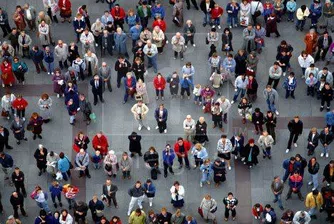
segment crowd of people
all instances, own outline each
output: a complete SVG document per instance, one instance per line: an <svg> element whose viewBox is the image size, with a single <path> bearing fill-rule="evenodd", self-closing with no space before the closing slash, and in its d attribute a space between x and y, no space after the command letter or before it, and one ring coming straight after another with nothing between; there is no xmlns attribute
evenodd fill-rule
<svg viewBox="0 0 334 224"><path fill-rule="evenodd" d="M271 150L276 147L276 128L280 113L277 108L279 97L277 89L285 88L285 99L298 97L295 93L296 88L304 88L308 96L317 98L320 102L320 111L327 110L324 124L320 124L321 132L314 126L307 136L307 159L298 154L282 161L285 172L274 177L270 187L274 197L273 203L264 205L256 202L249 212L262 223L307 224L323 211L327 213L326 221L334 224L334 162L331 158L330 150L334 135L334 110L330 110L333 97L333 76L330 70L334 52L334 43L330 34L334 32L334 6L332 1L313 0L309 6L301 5L293 0L284 1L232 0L224 7L213 0L185 0L171 0L167 3L156 0L140 0L135 8L122 8L122 1L105 0L110 7L91 23L88 5L82 5L77 9L73 9L71 0L41 0L45 10L37 12L34 6L27 3L16 6L11 18L5 8L0 8L0 26L3 32L0 49L1 65L1 80L5 93L1 100L1 116L9 121L9 129L0 125L0 163L7 182L15 188L9 201L14 213L8 217L7 224L20 224L19 209L22 216L29 216L24 205L27 196L25 170L15 164L11 155L14 147L8 144L13 136L18 145L29 141L25 131L31 132L33 140L42 139L42 132L54 118L53 111L53 101L63 98L71 126L82 120L88 125L97 118L93 108L105 102L106 87L111 94L114 85L124 90L123 104L134 103L130 110L123 113L132 113L140 131L144 128L151 131L147 117L151 100L147 90L147 76L153 72L153 85L158 106L154 111L155 129L161 134L167 134L169 110L163 103L167 94L165 90L169 86L170 100L179 99L201 107L204 114L210 114L213 129L217 127L222 133L213 156L205 146L209 142L208 125L203 115L196 121L189 113L181 124L185 135L176 137L174 145L167 144L161 152L152 145L146 152L142 152L141 135L134 131L128 136L130 150L119 157L109 144L108 137L101 131L91 137L81 131L74 138L73 147L75 159L63 152L58 153L39 143L34 155L39 177L47 173L54 179L47 190L37 184L29 196L41 210L36 216L35 223L59 224L88 223L87 213L89 209L94 224L123 224L119 213L108 218L104 210L112 204L119 209L116 194L119 189L112 179L120 174L123 179L132 180L133 157L143 157L143 161L150 172L150 178L141 183L138 179L128 191L130 198L127 215L129 224L194 224L206 221L217 223L219 218L215 214L219 203L209 194L205 195L197 210L203 220L196 220L192 214L183 214L186 190L180 178L170 187L171 203L176 210L172 213L163 205L158 213L152 209L157 190L154 183L159 177L162 166L164 178L174 174L174 160L178 161L180 169L199 169L199 188L214 182L217 189L226 180L228 171L232 170L233 161L239 160L250 169L258 164L261 151L263 159L273 159ZM168 48L172 48L174 59L184 61L187 48L196 48L196 25L190 20L184 20L184 2L188 10L192 7L203 12L203 27L210 26L204 42L208 47L209 85L202 85L197 82L195 64L189 61L169 75L162 74L159 70L158 58ZM265 42L274 33L281 37L277 24L284 21L294 23L296 31L303 31L309 20L311 25L304 38L304 49L295 55L301 69L291 69L290 61L296 49L283 39L277 47L277 56L271 62L266 74L268 81L266 86L260 86L257 80L259 56L266 47ZM89 172L92 168L98 170L102 168L108 177L101 190L102 196L95 194L89 202L75 200L81 189L70 183L73 169L79 171L79 178L92 178ZM53 92L43 93L37 102L28 102L23 95L12 93L12 85L19 85L18 90L24 87L28 70L38 74L43 72L50 76ZM225 133L224 127L227 123L235 103L243 125L248 122L254 125L254 136L248 139L243 133ZM291 154L297 146L298 138L304 133L303 118L295 115L286 126L290 133L285 152ZM238 196L230 192L223 198L225 221L237 219ZM53 23L66 23L74 31L73 42L66 43L53 32ZM286 200L291 199L294 192L305 204L305 210L284 209L281 198L284 188L288 188ZM87 80L93 95L93 107L78 85ZM222 86L230 83L236 88L232 99L221 96ZM267 108L252 107L257 101L259 87L267 104ZM178 31L170 37L167 36L167 18L172 20ZM242 27L242 43L235 43L233 30ZM312 192L300 192L305 177L312 188ZM284 213L281 218L277 217L274 207L275 202ZM318 157L328 160L326 167L321 167L317 161ZM103 58L116 56L114 65L108 64ZM145 212L142 205L143 200L148 200L149 210ZM27 106L35 108L26 121ZM173 9L172 16L165 14L169 4ZM27 59L33 62L35 69L27 67ZM316 62L325 61L325 66L319 69ZM49 208L48 197L49 193L54 209ZM68 208L63 205L63 197L67 200ZM223 21L223 13L227 13L227 22ZM37 42L32 41L35 33L38 37ZM6 209L1 202L0 212ZM318 182L323 177L324 187ZM304 87L298 76L305 81ZM222 24L227 24L221 33ZM222 44L220 54L220 35ZM52 99L54 94L59 99ZM115 72L116 81L112 78ZM92 145L93 153L89 152Z"/></svg>

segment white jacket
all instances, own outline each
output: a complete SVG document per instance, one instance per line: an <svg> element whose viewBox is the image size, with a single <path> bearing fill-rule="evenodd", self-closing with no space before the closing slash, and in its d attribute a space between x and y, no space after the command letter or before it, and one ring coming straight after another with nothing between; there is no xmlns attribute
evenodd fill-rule
<svg viewBox="0 0 334 224"><path fill-rule="evenodd" d="M258 140L259 145L263 148L270 147L271 147L274 142L274 141L271 135L266 135L268 136L261 135Z"/></svg>
<svg viewBox="0 0 334 224"><path fill-rule="evenodd" d="M263 5L260 1L253 1L249 4L251 4L251 10L250 8L251 14L252 15L254 15L255 11L259 10L261 13L262 14L264 10Z"/></svg>
<svg viewBox="0 0 334 224"><path fill-rule="evenodd" d="M61 213L59 220L59 223L62 224L73 224L73 217L69 214L67 214L65 221L62 220L63 218Z"/></svg>
<svg viewBox="0 0 334 224"><path fill-rule="evenodd" d="M179 185L179 189L177 193L178 193L178 200L180 200L184 198L185 191L183 186L181 185ZM172 186L170 189L171 194L171 198L175 201L176 199L175 186Z"/></svg>
<svg viewBox="0 0 334 224"><path fill-rule="evenodd" d="M9 98L6 97L6 95L3 96L1 100L1 105L2 109L6 111L10 111L13 102L16 98L14 94L11 94Z"/></svg>
<svg viewBox="0 0 334 224"><path fill-rule="evenodd" d="M305 13L303 13L301 8L299 8L297 9L296 16L298 20L304 20L304 16L305 17L307 18L310 14L310 12L307 6L306 9L304 12Z"/></svg>
<svg viewBox="0 0 334 224"><path fill-rule="evenodd" d="M193 91L193 94L196 96L200 96L201 95L201 91L202 89L201 88L197 88L195 87Z"/></svg>
<svg viewBox="0 0 334 224"><path fill-rule="evenodd" d="M311 67L309 66L314 63L314 58L310 55L307 56L305 60L302 56L301 54L298 58L298 60L300 67L305 68Z"/></svg>
<svg viewBox="0 0 334 224"><path fill-rule="evenodd" d="M228 113L231 107L231 104L229 100L227 99L226 98L224 102L221 101L221 98L218 98L216 102L220 103L220 107L222 111L223 115L224 114Z"/></svg>

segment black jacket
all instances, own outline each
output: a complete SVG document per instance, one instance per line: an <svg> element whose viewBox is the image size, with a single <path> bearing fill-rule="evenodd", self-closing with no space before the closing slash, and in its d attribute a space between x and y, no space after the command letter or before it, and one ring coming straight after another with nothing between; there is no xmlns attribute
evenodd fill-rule
<svg viewBox="0 0 334 224"><path fill-rule="evenodd" d="M17 176L15 172L13 172L11 178L12 178L12 182L13 182L15 186L18 185L24 185L24 173L21 171L20 170L18 175Z"/></svg>
<svg viewBox="0 0 334 224"><path fill-rule="evenodd" d="M315 146L313 147L317 147L318 146L319 138L320 136L318 132L316 132L314 137L312 141L312 132L311 130L308 136L308 142L313 142L311 143Z"/></svg>
<svg viewBox="0 0 334 224"><path fill-rule="evenodd" d="M254 164L257 164L258 162L257 156L258 156L260 151L258 146L254 144L251 156L251 161L248 162L250 162ZM249 157L251 148L250 144L246 144L243 151L241 156L244 157L245 157L245 161L248 161L248 157Z"/></svg>
<svg viewBox="0 0 334 224"><path fill-rule="evenodd" d="M334 177L333 175L331 179L330 174L330 166L331 165L327 164L324 169L323 174L324 177L326 181L330 183L330 182L334 182Z"/></svg>
<svg viewBox="0 0 334 224"><path fill-rule="evenodd" d="M148 163L150 167L154 167L158 166L159 162L159 154L156 152L155 152L152 154L151 155L149 151L144 154L144 159L145 163Z"/></svg>
<svg viewBox="0 0 334 224"><path fill-rule="evenodd" d="M313 175L314 174L318 173L319 169L319 164L317 161L314 166L312 166L311 161L311 159L308 164L308 172Z"/></svg>
<svg viewBox="0 0 334 224"><path fill-rule="evenodd" d="M324 86L324 89L323 87L320 93L322 99L325 100L330 100L330 102L333 98L333 90L332 88L328 89L327 90Z"/></svg>
<svg viewBox="0 0 334 224"><path fill-rule="evenodd" d="M8 142L9 133L8 129L4 127L4 131L3 134L5 135L0 134L0 152L3 152L4 146L9 143Z"/></svg>
<svg viewBox="0 0 334 224"><path fill-rule="evenodd" d="M10 200L11 206L12 204L13 208L16 208L18 205L23 206L24 200L24 198L22 194L18 192L17 191L18 197L13 197L15 196L11 195Z"/></svg>
<svg viewBox="0 0 334 224"><path fill-rule="evenodd" d="M252 114L252 121L254 125L263 125L264 121L264 116L262 112L259 112L259 113L258 117L255 112ZM260 123L257 123L258 122Z"/></svg>
<svg viewBox="0 0 334 224"><path fill-rule="evenodd" d="M242 56L237 53L234 57L234 58L236 62L235 73L238 75L247 73L246 72L246 63L247 55L245 52Z"/></svg>
<svg viewBox="0 0 334 224"><path fill-rule="evenodd" d="M82 201L79 201L74 204L74 217L77 219L81 219L79 218L84 219L87 215L88 207L86 203ZM84 213L81 215L77 213L77 212Z"/></svg>
<svg viewBox="0 0 334 224"><path fill-rule="evenodd" d="M232 42L233 36L231 32L228 34L228 38L225 33L222 33L222 50L226 49L225 48L225 45L228 44L230 48L230 51L233 51Z"/></svg>
<svg viewBox="0 0 334 224"><path fill-rule="evenodd" d="M277 123L277 119L275 115L273 113L272 117L265 116L264 118L264 122L267 128L273 126L271 127L275 128Z"/></svg>
<svg viewBox="0 0 334 224"><path fill-rule="evenodd" d="M329 145L333 140L333 133L329 131L328 135L327 133L326 135L324 131L325 130L321 131L319 138L321 143L322 144L324 145L325 144Z"/></svg>
<svg viewBox="0 0 334 224"><path fill-rule="evenodd" d="M103 91L102 87L103 83L101 77L99 80L99 84L97 89L95 85L95 81L94 79L90 80L90 84L92 88L92 93L94 94L98 94L103 92L102 89Z"/></svg>
<svg viewBox="0 0 334 224"><path fill-rule="evenodd" d="M118 190L118 187L115 185L111 184L110 189L110 190L109 192L106 184L104 184L103 187L103 194L107 196L115 195Z"/></svg>
<svg viewBox="0 0 334 224"><path fill-rule="evenodd" d="M160 213L157 218L158 219L158 223L161 224L165 224L166 221L168 224L172 223L171 222L171 220L172 214L168 212L166 214L166 216L165 216Z"/></svg>
<svg viewBox="0 0 334 224"><path fill-rule="evenodd" d="M317 42L317 46L321 49L325 48L323 47L324 37L325 36L322 36L324 35L320 36ZM328 39L328 44L327 48L329 48L332 42L332 38L329 34Z"/></svg>
<svg viewBox="0 0 334 224"><path fill-rule="evenodd" d="M247 94L257 94L258 84L256 79L254 78L253 77L252 85L248 87L247 85Z"/></svg>
<svg viewBox="0 0 334 224"><path fill-rule="evenodd" d="M206 8L206 4L205 0L202 0L200 3L200 9L204 12L202 13L206 13L204 14L208 13ZM215 2L212 0L210 0L210 3L209 8L212 10L214 8Z"/></svg>
<svg viewBox="0 0 334 224"><path fill-rule="evenodd" d="M131 64L126 58L123 66L122 64L121 68L120 66L120 62L117 60L115 64L115 71L117 71L118 75L125 76L127 72L131 71Z"/></svg>
<svg viewBox="0 0 334 224"><path fill-rule="evenodd" d="M288 124L288 128L290 132L300 135L302 134L303 130L303 123L300 119L297 123L293 120L291 120Z"/></svg>

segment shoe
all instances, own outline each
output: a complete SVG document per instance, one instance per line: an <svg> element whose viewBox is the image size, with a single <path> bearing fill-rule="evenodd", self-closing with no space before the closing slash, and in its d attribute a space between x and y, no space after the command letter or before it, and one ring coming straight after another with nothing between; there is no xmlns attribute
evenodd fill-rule
<svg viewBox="0 0 334 224"><path fill-rule="evenodd" d="M157 125L155 128L156 130L160 128L158 127Z"/></svg>
<svg viewBox="0 0 334 224"><path fill-rule="evenodd" d="M187 99L190 100L190 96L189 95Z"/></svg>
<svg viewBox="0 0 334 224"><path fill-rule="evenodd" d="M193 43L193 47L196 47L195 43L194 45Z"/></svg>
<svg viewBox="0 0 334 224"><path fill-rule="evenodd" d="M54 207L57 208L57 203L54 203Z"/></svg>
<svg viewBox="0 0 334 224"><path fill-rule="evenodd" d="M138 128L139 132L142 128L142 126L139 126Z"/></svg>
<svg viewBox="0 0 334 224"><path fill-rule="evenodd" d="M290 196L288 196L287 195L286 200L288 200L292 197Z"/></svg>
<svg viewBox="0 0 334 224"><path fill-rule="evenodd" d="M201 181L200 183L200 187L202 188L203 187L203 183Z"/></svg>
<svg viewBox="0 0 334 224"><path fill-rule="evenodd" d="M274 198L273 203L275 203L279 200L275 199Z"/></svg>
<svg viewBox="0 0 334 224"><path fill-rule="evenodd" d="M253 168L251 167L253 166L249 166L249 169Z"/></svg>
<svg viewBox="0 0 334 224"><path fill-rule="evenodd" d="M183 167L183 165L181 165L180 164L179 169L182 169Z"/></svg>
<svg viewBox="0 0 334 224"><path fill-rule="evenodd" d="M33 140L36 140L36 135L34 135L33 138Z"/></svg>
<svg viewBox="0 0 334 224"><path fill-rule="evenodd" d="M61 201L60 203L59 201L59 206L62 207L63 206Z"/></svg>
<svg viewBox="0 0 334 224"><path fill-rule="evenodd" d="M161 97L161 100L164 101L164 97Z"/></svg>
<svg viewBox="0 0 334 224"><path fill-rule="evenodd" d="M141 205L138 207L141 209L143 209L143 206Z"/></svg>
<svg viewBox="0 0 334 224"><path fill-rule="evenodd" d="M295 144L294 142L294 147L297 148L298 147L296 142Z"/></svg>
<svg viewBox="0 0 334 224"><path fill-rule="evenodd" d="M153 203L151 202L149 202L149 206L152 207Z"/></svg>
<svg viewBox="0 0 334 224"><path fill-rule="evenodd" d="M283 212L284 208L283 206L282 206L279 207Z"/></svg>
<svg viewBox="0 0 334 224"><path fill-rule="evenodd" d="M239 156L235 155L235 160L239 158L237 157Z"/></svg>
<svg viewBox="0 0 334 224"><path fill-rule="evenodd" d="M128 212L127 215L130 216L130 212Z"/></svg>
<svg viewBox="0 0 334 224"><path fill-rule="evenodd" d="M42 171L39 171L38 176L41 176L42 175Z"/></svg>
<svg viewBox="0 0 334 224"><path fill-rule="evenodd" d="M233 101L232 99L231 104L234 104L234 100Z"/></svg>
<svg viewBox="0 0 334 224"><path fill-rule="evenodd" d="M286 151L284 152L289 153L290 149L286 149Z"/></svg>
<svg viewBox="0 0 334 224"><path fill-rule="evenodd" d="M207 184L210 185L212 183L209 181L207 181Z"/></svg>
<svg viewBox="0 0 334 224"><path fill-rule="evenodd" d="M325 155L327 159L329 157L329 153L327 153Z"/></svg>
<svg viewBox="0 0 334 224"><path fill-rule="evenodd" d="M330 107L328 107L326 108L328 112L330 111Z"/></svg>
<svg viewBox="0 0 334 224"><path fill-rule="evenodd" d="M302 197L298 199L300 199L300 201L304 201L304 198Z"/></svg>
<svg viewBox="0 0 334 224"><path fill-rule="evenodd" d="M91 178L91 175L89 174L85 176L88 178Z"/></svg>
<svg viewBox="0 0 334 224"><path fill-rule="evenodd" d="M10 150L13 149L13 147L8 145L8 146L5 148Z"/></svg>
<svg viewBox="0 0 334 224"><path fill-rule="evenodd" d="M216 27L219 29L221 29L221 26L219 25Z"/></svg>
<svg viewBox="0 0 334 224"><path fill-rule="evenodd" d="M236 217L232 217L232 220L235 221L236 219Z"/></svg>
<svg viewBox="0 0 334 224"><path fill-rule="evenodd" d="M164 178L167 178L167 174L164 174Z"/></svg>
<svg viewBox="0 0 334 224"><path fill-rule="evenodd" d="M25 136L24 141L28 141L28 140Z"/></svg>
<svg viewBox="0 0 334 224"><path fill-rule="evenodd" d="M159 100L159 98L160 97L156 96L156 100Z"/></svg>
<svg viewBox="0 0 334 224"><path fill-rule="evenodd" d="M311 181L309 182L308 183L309 186L313 184L313 182Z"/></svg>
<svg viewBox="0 0 334 224"><path fill-rule="evenodd" d="M42 136L41 135L37 135L38 138L41 139L42 139Z"/></svg>
<svg viewBox="0 0 334 224"><path fill-rule="evenodd" d="M229 166L228 169L231 170L231 166Z"/></svg>
<svg viewBox="0 0 334 224"><path fill-rule="evenodd" d="M323 105L321 108L320 106L320 111L321 113L324 109Z"/></svg>
<svg viewBox="0 0 334 224"><path fill-rule="evenodd" d="M324 155L324 153L322 153L321 152L320 157L323 157Z"/></svg>
<svg viewBox="0 0 334 224"><path fill-rule="evenodd" d="M286 76L286 72L283 72L283 76Z"/></svg>
<svg viewBox="0 0 334 224"><path fill-rule="evenodd" d="M311 189L313 191L317 189L318 188L314 187Z"/></svg>
<svg viewBox="0 0 334 224"><path fill-rule="evenodd" d="M276 112L275 112L278 117L279 113L276 109Z"/></svg>
<svg viewBox="0 0 334 224"><path fill-rule="evenodd" d="M57 94L57 98L60 98L60 94Z"/></svg>
<svg viewBox="0 0 334 224"><path fill-rule="evenodd" d="M150 131L150 127L148 125L147 130Z"/></svg>
<svg viewBox="0 0 334 224"><path fill-rule="evenodd" d="M166 130L165 128L164 133L167 133L167 129Z"/></svg>
<svg viewBox="0 0 334 224"><path fill-rule="evenodd" d="M228 219L226 218L224 218L224 221L228 221Z"/></svg>

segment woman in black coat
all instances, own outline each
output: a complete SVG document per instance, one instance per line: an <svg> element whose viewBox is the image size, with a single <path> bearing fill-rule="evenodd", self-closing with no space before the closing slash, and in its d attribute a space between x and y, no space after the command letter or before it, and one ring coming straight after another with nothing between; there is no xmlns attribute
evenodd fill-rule
<svg viewBox="0 0 334 224"><path fill-rule="evenodd" d="M132 158L137 152L139 156L142 156L141 147L141 136L136 133L137 132L132 132L131 135L128 136L129 142L129 150L131 154L130 155Z"/></svg>
<svg viewBox="0 0 334 224"><path fill-rule="evenodd" d="M251 103L255 102L256 98L257 100L257 95L258 85L257 81L254 77L253 75L249 75L248 78L249 81L247 87L247 96L249 100Z"/></svg>
<svg viewBox="0 0 334 224"><path fill-rule="evenodd" d="M307 142L308 140L307 150L308 148L308 156L310 156L314 154L314 151L317 146L318 146L319 140L319 136L320 136L315 127L313 127L310 131L308 137Z"/></svg>
<svg viewBox="0 0 334 224"><path fill-rule="evenodd" d="M236 62L236 65L235 70L236 76L242 74L246 74L246 65L247 53L243 50L238 50L238 51L234 58Z"/></svg>
<svg viewBox="0 0 334 224"><path fill-rule="evenodd" d="M226 53L227 56L229 53L229 52L233 51L232 41L233 37L232 33L229 28L225 28L223 33L222 34L222 51Z"/></svg>
<svg viewBox="0 0 334 224"><path fill-rule="evenodd" d="M244 155L245 159L244 164L247 164L249 167L250 168L254 165L258 164L258 160L257 157L259 154L259 147L253 143L255 142L254 139L250 139L246 145L244 149Z"/></svg>
<svg viewBox="0 0 334 224"><path fill-rule="evenodd" d="M220 160L222 159L216 159L212 165L212 170L213 168L214 175L213 179L215 183L216 188L217 187L221 184L219 183L226 181L226 175L225 177L226 172L225 163Z"/></svg>
<svg viewBox="0 0 334 224"><path fill-rule="evenodd" d="M145 67L145 66L142 60L140 59L142 58L136 57L133 64L132 65L132 70L135 75L137 82L140 78L143 82L145 82L144 78L144 74L146 70Z"/></svg>
<svg viewBox="0 0 334 224"><path fill-rule="evenodd" d="M47 165L46 167L47 161L46 159L47 155L47 149L43 147L44 146L40 144L38 150L37 148L34 154L34 158L36 159L37 166L39 170L39 174L37 175L41 176L42 174L42 172L46 172Z"/></svg>
<svg viewBox="0 0 334 224"><path fill-rule="evenodd" d="M76 146L73 146L75 151L78 152L81 148L85 150L87 150L88 146L88 145L90 142L90 140L88 136L86 135L81 131L80 131L77 136L76 136L74 140L74 145Z"/></svg>
<svg viewBox="0 0 334 224"><path fill-rule="evenodd" d="M195 136L194 138L195 142L202 143L200 144L205 145L205 142L208 141L209 141L207 134L207 124L204 119L204 117L200 117L198 121L197 122L195 130Z"/></svg>

